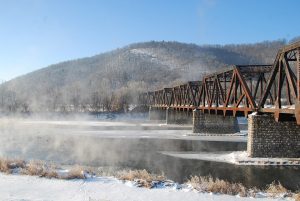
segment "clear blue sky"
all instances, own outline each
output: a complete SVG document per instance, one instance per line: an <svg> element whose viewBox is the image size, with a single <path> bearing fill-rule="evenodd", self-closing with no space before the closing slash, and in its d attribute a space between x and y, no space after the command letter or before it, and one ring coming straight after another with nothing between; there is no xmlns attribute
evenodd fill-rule
<svg viewBox="0 0 300 201"><path fill-rule="evenodd" d="M62 61L94 55L136 42L155 40L176 41L200 44L252 43L266 40L289 39L300 35L299 21L300 17L300 0L294 0L0 0L0 80L8 80L19 75Z"/></svg>

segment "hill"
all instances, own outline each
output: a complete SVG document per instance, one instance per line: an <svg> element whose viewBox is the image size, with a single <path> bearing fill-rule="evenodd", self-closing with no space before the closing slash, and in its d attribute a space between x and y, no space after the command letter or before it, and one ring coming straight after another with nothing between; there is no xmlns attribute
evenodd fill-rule
<svg viewBox="0 0 300 201"><path fill-rule="evenodd" d="M222 46L218 45L207 45L201 46L176 42L157 42L153 41L149 42L133 44L113 51L85 58L55 64L47 67L16 78L5 83L0 87L1 103L1 110L10 112L21 111L107 111L126 110L129 104L134 102L139 92L156 89L181 83L190 80L200 80L203 75L229 64L268 64L272 63L277 52L277 50L285 44L284 40L269 41L253 44L229 45Z"/></svg>

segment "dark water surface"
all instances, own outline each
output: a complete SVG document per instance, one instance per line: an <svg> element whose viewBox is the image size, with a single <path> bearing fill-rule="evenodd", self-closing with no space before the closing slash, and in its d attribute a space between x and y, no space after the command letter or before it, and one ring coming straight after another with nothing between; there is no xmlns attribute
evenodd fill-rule
<svg viewBox="0 0 300 201"><path fill-rule="evenodd" d="M118 137L103 137L104 133L100 137L92 132L87 135L71 135L80 129L86 130L86 128L78 128L75 124L74 128L62 129L61 127L36 125L34 126L20 126L13 124L9 124L9 126L1 126L1 140L0 155L8 157L16 157L24 159L40 159L68 165L77 164L92 166L109 166L126 167L137 169L146 169L155 173L164 173L166 177L178 182L184 182L192 175L210 176L235 182L239 182L249 187L254 186L263 187L275 180L279 181L285 186L290 189L299 189L300 185L300 170L296 167L273 167L251 166L238 166L226 163L177 158L159 153L163 151L211 152L235 151L246 150L246 141L225 141L201 140L178 138L179 139L167 138L149 137L149 133L141 130L135 131L137 136L134 137L135 133L131 133L130 137L121 134L127 132L120 130L110 131L110 134L115 132ZM190 131L173 131L177 136ZM163 134L168 131L156 131ZM155 134L155 130L150 132Z"/></svg>

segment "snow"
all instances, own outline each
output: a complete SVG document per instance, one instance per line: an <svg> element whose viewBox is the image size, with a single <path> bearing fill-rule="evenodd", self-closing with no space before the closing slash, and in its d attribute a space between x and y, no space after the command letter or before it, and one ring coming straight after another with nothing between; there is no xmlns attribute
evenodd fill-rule
<svg viewBox="0 0 300 201"><path fill-rule="evenodd" d="M191 152L193 153L185 152L159 152L161 153L169 156L187 159L192 159L210 161L229 163L237 165L271 165L275 166L282 165L288 166L289 165L293 166L300 165L300 159L298 158L249 158L246 151L236 151L234 152Z"/></svg>
<svg viewBox="0 0 300 201"><path fill-rule="evenodd" d="M258 114L257 112L254 112L248 115L249 116L254 116Z"/></svg>
<svg viewBox="0 0 300 201"><path fill-rule="evenodd" d="M295 109L295 105L284 105L280 107L283 109ZM275 105L271 105L267 104L268 105L264 105L264 108L275 109L276 108Z"/></svg>
<svg viewBox="0 0 300 201"><path fill-rule="evenodd" d="M237 201L239 200L244 201L253 200L253 198L242 198L238 196L220 195L205 193L200 193L187 189L181 190L177 190L173 188L163 188L149 189L136 187L129 182L124 183L112 177L96 177L83 180L67 180L49 179L30 176L0 174L0 200L3 201L69 201L149 201L160 200L183 201L181 200L190 201ZM275 199L267 198L260 198L257 200L266 201L270 201Z"/></svg>

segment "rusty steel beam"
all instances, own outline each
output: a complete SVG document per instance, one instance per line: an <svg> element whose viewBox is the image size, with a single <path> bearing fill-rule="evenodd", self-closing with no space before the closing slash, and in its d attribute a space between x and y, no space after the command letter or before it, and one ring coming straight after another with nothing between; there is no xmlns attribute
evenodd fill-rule
<svg viewBox="0 0 300 201"><path fill-rule="evenodd" d="M281 115L288 116L296 119L300 126L300 41L286 46L280 49L277 54L273 65L234 65L228 66L218 71L204 77L202 81L191 81L171 88L167 88L150 93L147 93L148 104L153 104L159 107L171 107L177 109L193 109L197 108L210 113L222 113L224 116L229 115L243 114L246 116L250 113L255 111L263 113L273 113L277 121L280 121Z"/></svg>
<svg viewBox="0 0 300 201"><path fill-rule="evenodd" d="M258 106L258 111L265 113L273 113L276 121L280 121L282 116L286 117L287 113L291 118L295 118L297 120L297 124L300 125L300 107L299 103L300 85L299 81L300 77L299 57L300 45L300 41L284 47L279 50L276 56L271 73L265 87L263 95ZM266 101L272 99L275 101Z"/></svg>
<svg viewBox="0 0 300 201"><path fill-rule="evenodd" d="M203 80L201 98L201 103L198 109L208 110L212 112L212 110L220 110L222 107L224 116L228 110L224 108L229 108L235 116L236 111L245 111L245 117L250 112L256 111L258 99L253 98L253 87L249 87L253 82L253 78L257 77L255 92L256 94L259 86L262 85L262 79L265 73L269 73L271 69L272 65L234 65L215 73L205 76Z"/></svg>
<svg viewBox="0 0 300 201"><path fill-rule="evenodd" d="M298 47L297 50L297 56L296 54L297 62L296 66L297 70L296 68L297 78L297 100L295 106L295 114L296 120L298 125L300 125L300 47Z"/></svg>
<svg viewBox="0 0 300 201"><path fill-rule="evenodd" d="M281 54L282 53L288 52L294 50L299 49L300 45L300 41L296 41L298 42L295 42L291 44L285 46L281 48L281 49L277 52Z"/></svg>

